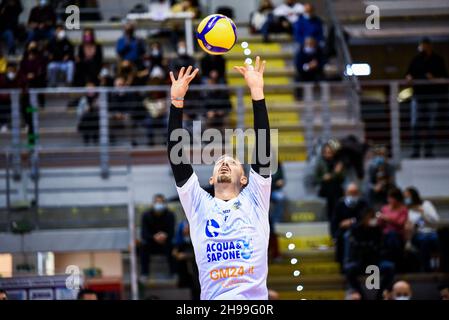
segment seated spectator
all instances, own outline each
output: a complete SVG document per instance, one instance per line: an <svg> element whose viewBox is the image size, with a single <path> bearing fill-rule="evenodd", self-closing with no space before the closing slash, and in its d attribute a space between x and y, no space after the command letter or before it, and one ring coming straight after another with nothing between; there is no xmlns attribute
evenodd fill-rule
<svg viewBox="0 0 449 320"><path fill-rule="evenodd" d="M392 261L398 262L402 255L404 246L405 226L408 219L408 211L403 202L404 199L401 190L397 188L393 188L388 191L387 204L382 207L380 212L377 213L378 221L383 230L385 247L390 250Z"/></svg>
<svg viewBox="0 0 449 320"><path fill-rule="evenodd" d="M112 87L114 84L114 80L112 74L108 65L103 65L100 71L99 76L99 82L100 86L107 87Z"/></svg>
<svg viewBox="0 0 449 320"><path fill-rule="evenodd" d="M387 202L387 198L388 190L395 186L395 169L393 165L388 162L387 153L386 147L381 146L375 148L374 153L375 156L372 158L368 166L368 198L370 206L377 209Z"/></svg>
<svg viewBox="0 0 449 320"><path fill-rule="evenodd" d="M178 277L178 287L183 288L190 288L192 297L192 300L200 300L200 285L198 279L198 269L195 260L193 247L190 236L189 223L185 220L179 224L176 235L175 244L172 254L176 262Z"/></svg>
<svg viewBox="0 0 449 320"><path fill-rule="evenodd" d="M406 281L401 280L394 283L391 294L393 300L411 300L412 298L412 290L410 284Z"/></svg>
<svg viewBox="0 0 449 320"><path fill-rule="evenodd" d="M4 133L7 132L10 125L11 115L11 99L10 94L0 93L0 133ZM14 89L19 87L17 72L17 68L15 64L9 63L5 73L0 73L0 88L5 89Z"/></svg>
<svg viewBox="0 0 449 320"><path fill-rule="evenodd" d="M404 192L404 201L408 208L408 228L409 233L406 248L410 247L412 245L418 249L421 263L421 271L427 272L431 272L431 253L438 249L438 237L437 232L433 224L439 221L439 216L435 208L431 202L427 200L422 200L419 193L415 187L408 187Z"/></svg>
<svg viewBox="0 0 449 320"><path fill-rule="evenodd" d="M200 12L199 9L198 1L196 0L182 0L172 6L171 11L173 13L184 13L189 12L193 14L193 18L197 18L198 17Z"/></svg>
<svg viewBox="0 0 449 320"><path fill-rule="evenodd" d="M76 58L76 69L75 82L77 86L84 86L87 82L91 82L98 83L99 79L99 74L103 65L103 50L102 45L96 42L94 30L91 28L86 28L83 32L82 40L82 44L78 48L78 52Z"/></svg>
<svg viewBox="0 0 449 320"><path fill-rule="evenodd" d="M325 44L324 39L323 24L321 19L317 16L315 14L313 5L307 2L304 6L304 11L293 25L293 33L295 40L300 46L300 48L304 46L307 38L314 38L317 42L318 47L323 48Z"/></svg>
<svg viewBox="0 0 449 320"><path fill-rule="evenodd" d="M86 83L87 94L81 98L78 104L77 114L79 119L78 130L82 135L83 141L85 145L88 145L91 141L94 145L98 143L99 133L99 123L98 100L98 94L91 89L95 89L95 83L91 82Z"/></svg>
<svg viewBox="0 0 449 320"><path fill-rule="evenodd" d="M171 11L170 10L170 0L152 0L149 5L149 13L152 20L158 21L162 21L166 19L170 16Z"/></svg>
<svg viewBox="0 0 449 320"><path fill-rule="evenodd" d="M128 22L125 26L124 35L117 40L116 49L117 53L122 60L126 60L131 61L138 69L142 66L144 54L145 54L145 45L143 40L135 36L135 29L134 24Z"/></svg>
<svg viewBox="0 0 449 320"><path fill-rule="evenodd" d="M271 217L272 216L273 223L278 223L283 221L284 211L285 211L286 197L284 189L285 185L285 179L284 175L283 166L281 162L278 163L277 171L272 175L271 190L271 197L270 199L273 204Z"/></svg>
<svg viewBox="0 0 449 320"><path fill-rule="evenodd" d="M169 61L169 70L174 72L178 72L182 67L186 67L190 66L194 67L196 66L196 62L194 58L188 54L187 50L186 41L182 40L178 42L177 47L177 56ZM176 73L175 76L177 76Z"/></svg>
<svg viewBox="0 0 449 320"><path fill-rule="evenodd" d="M98 297L96 292L92 290L88 289L81 289L78 293L77 300L98 300Z"/></svg>
<svg viewBox="0 0 449 320"><path fill-rule="evenodd" d="M64 73L63 85L71 85L73 81L75 68L74 57L74 47L67 37L63 26L59 25L56 29L54 38L49 43L48 50L49 54L48 75L48 86L53 87L60 83L59 78L60 73Z"/></svg>
<svg viewBox="0 0 449 320"><path fill-rule="evenodd" d="M18 32L19 22L19 17L23 9L22 5L21 0L3 0L0 4L0 40L3 39L6 43L9 56L10 55L14 55L16 50L15 36Z"/></svg>
<svg viewBox="0 0 449 320"><path fill-rule="evenodd" d="M162 141L166 141L165 137L167 130L168 110L166 100L166 91L150 91L144 101L144 106L147 112L147 116L144 121L144 125L147 131L148 146L155 146L157 137L163 137ZM156 65L151 71L148 85L165 85L167 82L167 76L163 68Z"/></svg>
<svg viewBox="0 0 449 320"><path fill-rule="evenodd" d="M143 213L141 227L141 237L143 245L141 249L141 272L142 280L146 280L149 274L149 269L150 255L155 254L164 254L167 258L169 265L169 271L172 276L175 270L173 261L172 250L173 247L172 242L174 234L175 224L175 215L167 207L166 201L164 196L160 194L154 195L153 204L151 209Z"/></svg>
<svg viewBox="0 0 449 320"><path fill-rule="evenodd" d="M295 0L285 0L285 2L279 5L274 9L273 14L274 18L271 24L270 28L278 32L285 32L291 34L292 32L292 27L298 19L299 15L304 12L304 6Z"/></svg>
<svg viewBox="0 0 449 320"><path fill-rule="evenodd" d="M228 90L218 89L214 89L210 90L206 90L202 92L202 96L206 117L207 127L213 128L222 129L226 119L228 115L232 108L229 92ZM212 86L219 84L219 76L217 71L211 71L207 80L207 84Z"/></svg>
<svg viewBox="0 0 449 320"><path fill-rule="evenodd" d="M30 30L28 34L27 43L34 41L50 40L53 36L53 34L56 24L56 16L55 12L53 8L48 0L39 0L37 6L33 7L30 13L28 21L28 27Z"/></svg>
<svg viewBox="0 0 449 320"><path fill-rule="evenodd" d="M445 283L445 284L440 285L438 289L439 289L440 293L440 296L441 300L448 301L449 301L449 283Z"/></svg>
<svg viewBox="0 0 449 320"><path fill-rule="evenodd" d="M160 68L165 69L164 62L164 56L163 49L160 43L158 42L154 42L150 44L150 46L149 55L146 57L145 62L145 66L148 70L150 76L154 68Z"/></svg>
<svg viewBox="0 0 449 320"><path fill-rule="evenodd" d="M217 83L222 84L226 83L226 62L223 55L215 55L205 54L200 61L200 70L203 77L202 83L207 83L208 78L213 70L217 73Z"/></svg>
<svg viewBox="0 0 449 320"><path fill-rule="evenodd" d="M343 195L343 187L342 187L345 177L343 164L336 156L339 146L331 140L322 147L321 156L316 163L315 172L315 180L319 187L318 195L321 197L326 199L326 209L328 220L332 222L332 216L336 203Z"/></svg>
<svg viewBox="0 0 449 320"><path fill-rule="evenodd" d="M324 56L322 52L320 47L317 46L317 42L314 38L308 37L305 41L304 46L300 47L296 54L295 59L295 65L297 73L297 80L302 82L307 81L319 81L323 79Z"/></svg>
<svg viewBox="0 0 449 320"><path fill-rule="evenodd" d="M389 257L382 243L382 229L378 225L375 215L375 211L371 209L367 209L363 214L359 223L352 228L346 235L344 261L343 266L343 270L347 279L350 289L358 293L363 301L366 296L358 279L358 275L365 274L366 266L373 265L379 266L381 276L380 287L377 293L377 299L380 300L384 291L390 289L394 278L395 266Z"/></svg>
<svg viewBox="0 0 449 320"><path fill-rule="evenodd" d="M335 207L331 224L331 230L332 236L336 244L336 260L341 264L343 263L344 241L345 234L350 228L358 223L368 206L367 202L362 198L360 196L360 191L356 183L351 183L346 187L345 196L338 201Z"/></svg>
<svg viewBox="0 0 449 320"><path fill-rule="evenodd" d="M2 289L0 289L0 301L8 300L8 297L6 291Z"/></svg>
<svg viewBox="0 0 449 320"><path fill-rule="evenodd" d="M111 144L115 144L120 133L125 137L131 140L131 144L135 147L138 143L135 139L135 128L141 123L139 123L145 116L145 111L142 102L142 98L135 92L127 92L123 90L126 85L126 80L122 75L116 78L114 86L117 90L111 94L109 99L110 123L110 140Z"/></svg>
<svg viewBox="0 0 449 320"><path fill-rule="evenodd" d="M274 20L273 13L274 7L271 0L262 0L257 11L250 13L250 28L252 33L258 33L262 34L264 43L269 41L269 34L272 30L273 26L273 18Z"/></svg>

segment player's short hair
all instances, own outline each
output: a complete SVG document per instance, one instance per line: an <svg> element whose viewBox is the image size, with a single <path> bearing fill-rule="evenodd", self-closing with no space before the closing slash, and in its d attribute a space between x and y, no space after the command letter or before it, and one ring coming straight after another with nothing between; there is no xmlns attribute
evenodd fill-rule
<svg viewBox="0 0 449 320"><path fill-rule="evenodd" d="M224 154L222 155L216 159L214 164L215 166L218 162L227 157L231 158L238 162L240 164L244 175L246 174L245 167L241 161L236 157L233 156L229 154Z"/></svg>

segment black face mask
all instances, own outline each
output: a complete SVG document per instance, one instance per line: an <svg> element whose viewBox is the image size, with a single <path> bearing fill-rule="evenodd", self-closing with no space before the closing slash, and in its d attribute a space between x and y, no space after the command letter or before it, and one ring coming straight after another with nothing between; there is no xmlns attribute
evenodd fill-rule
<svg viewBox="0 0 449 320"><path fill-rule="evenodd" d="M32 54L36 55L38 52L37 48L31 48L33 49L29 49L28 51L31 55Z"/></svg>

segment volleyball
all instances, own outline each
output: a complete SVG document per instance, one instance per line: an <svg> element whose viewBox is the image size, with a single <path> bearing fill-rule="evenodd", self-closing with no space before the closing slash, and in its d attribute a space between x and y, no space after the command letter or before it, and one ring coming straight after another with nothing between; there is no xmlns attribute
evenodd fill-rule
<svg viewBox="0 0 449 320"><path fill-rule="evenodd" d="M202 20L198 26L196 36L200 47L206 52L213 55L219 55L224 54L230 50L233 47L237 40L236 27L235 23L229 18L220 14L214 14L208 16Z"/></svg>

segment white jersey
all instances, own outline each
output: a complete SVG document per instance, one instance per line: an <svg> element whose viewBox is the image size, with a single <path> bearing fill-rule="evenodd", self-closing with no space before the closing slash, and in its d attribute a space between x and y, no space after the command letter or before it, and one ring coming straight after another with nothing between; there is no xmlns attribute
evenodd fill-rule
<svg viewBox="0 0 449 320"><path fill-rule="evenodd" d="M251 169L248 184L236 198L226 201L213 197L201 188L195 172L182 187L177 187L180 200L190 225L190 236L194 247L196 262L198 266L202 300L222 299L231 300L255 299L264 300L268 299L268 292L266 282L268 270L269 213L271 178L264 178Z"/></svg>

